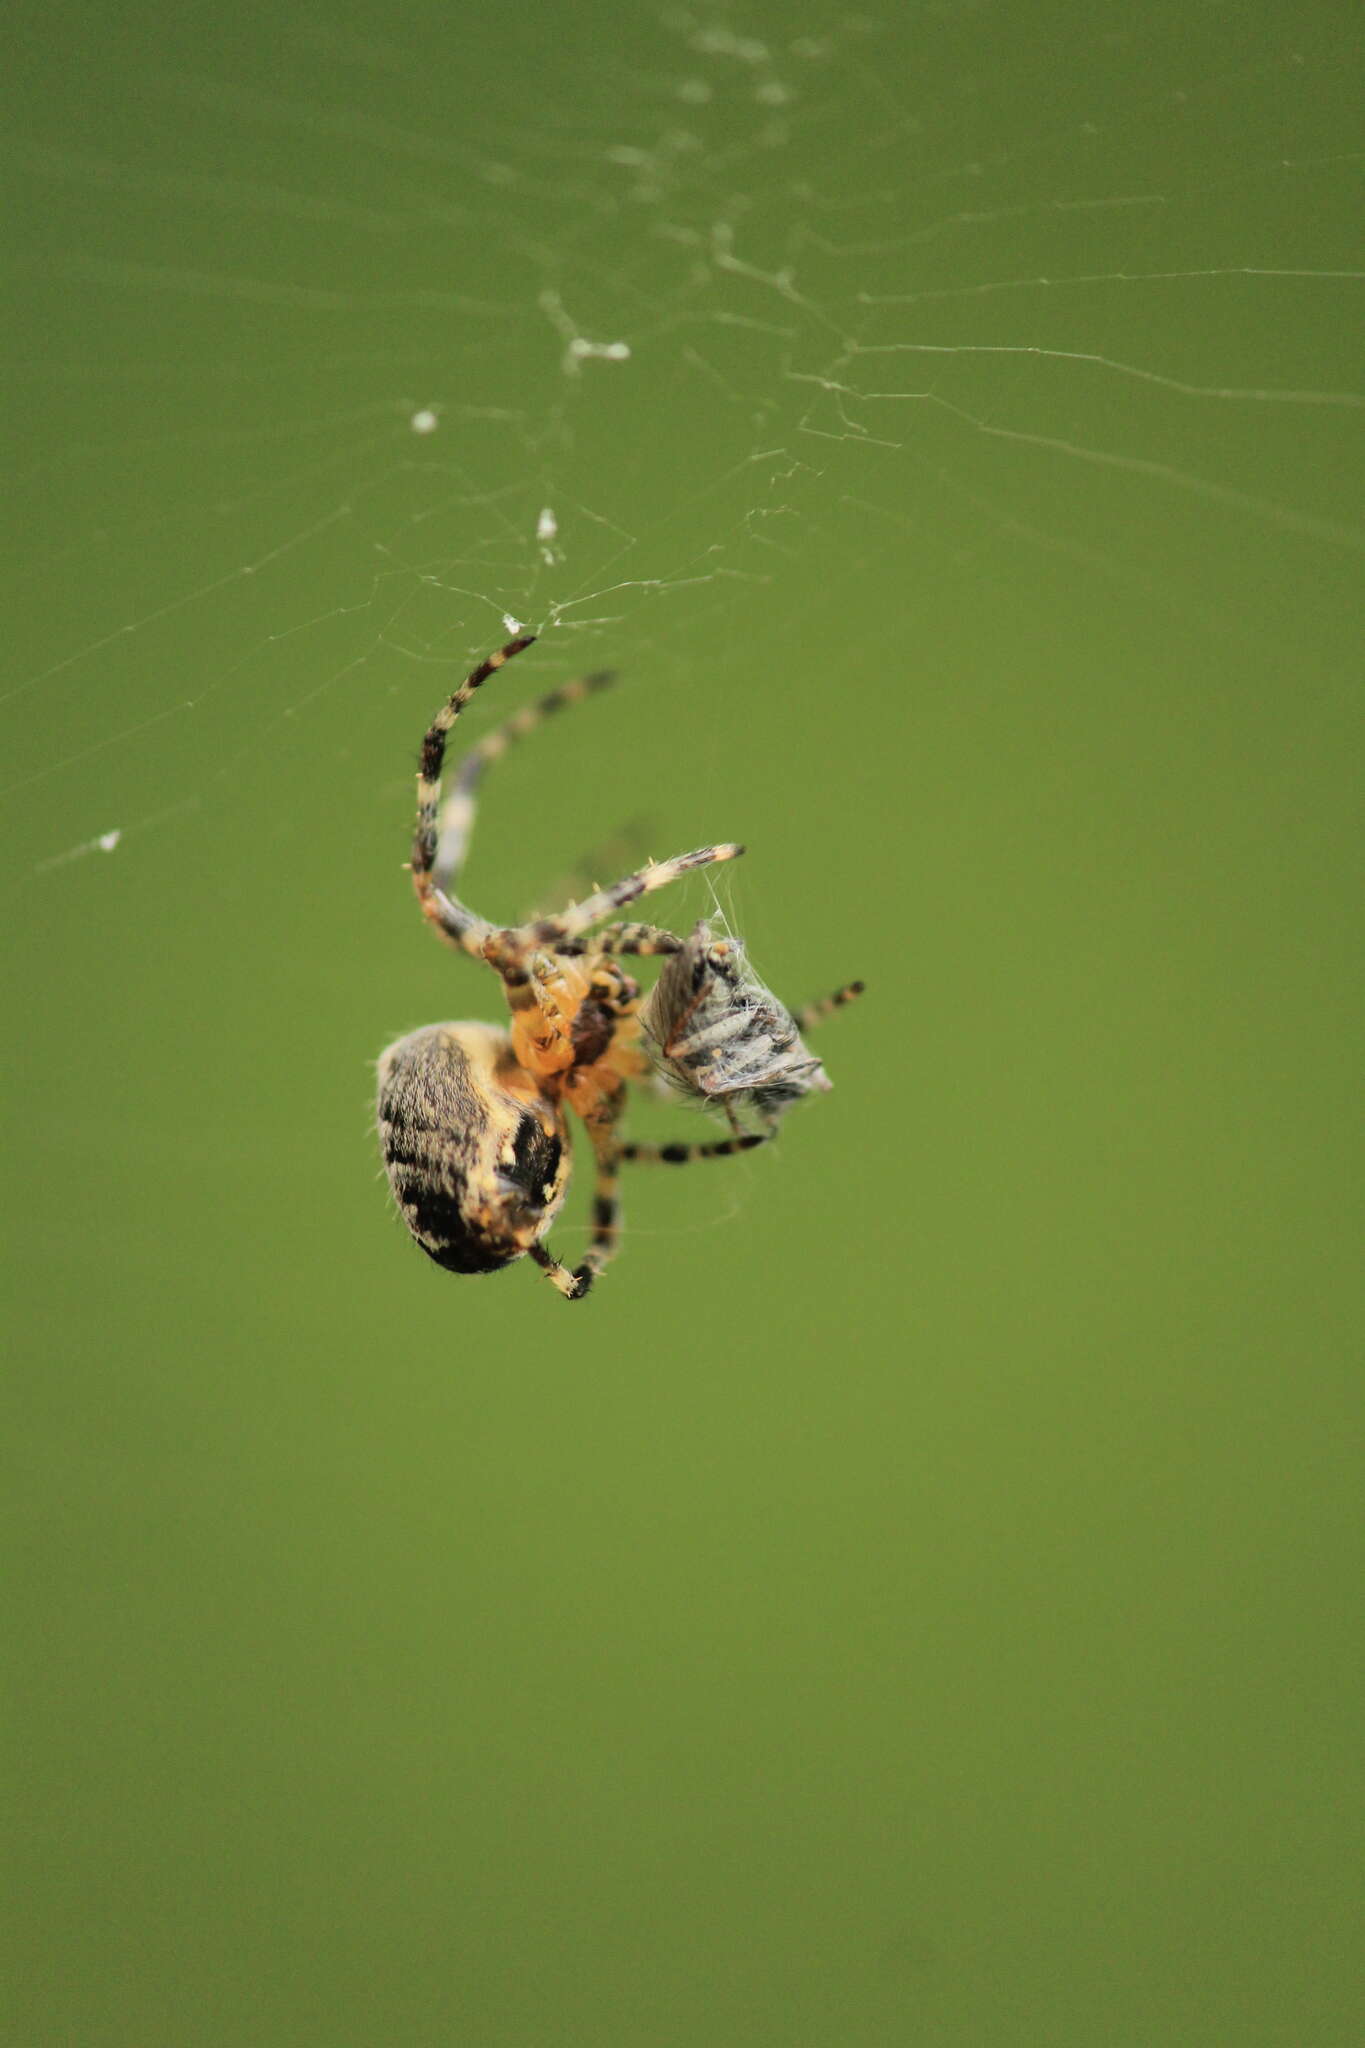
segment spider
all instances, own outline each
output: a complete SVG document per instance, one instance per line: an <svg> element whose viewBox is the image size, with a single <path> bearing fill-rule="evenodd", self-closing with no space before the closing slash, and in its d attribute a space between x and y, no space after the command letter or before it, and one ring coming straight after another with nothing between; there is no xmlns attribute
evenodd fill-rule
<svg viewBox="0 0 1365 2048"><path fill-rule="evenodd" d="M469 750L443 809L441 780L448 735L465 706L487 680L534 641L523 634L485 658L440 709L423 739L417 788L417 817L410 866L419 906L439 936L500 975L510 1011L509 1029L475 1022L433 1024L400 1038L379 1056L378 1122L385 1167L402 1218L424 1252L444 1269L465 1275L499 1270L529 1255L566 1300L582 1299L619 1247L619 1170L623 1162L678 1163L745 1152L772 1137L780 1114L802 1093L831 1085L799 1034L863 989L855 982L792 1017L752 974L738 939L715 939L703 921L686 940L663 928L616 918L626 906L696 870L736 859L744 848L729 841L653 862L559 913L515 926L495 926L452 894L471 836L479 784L487 767L549 717L611 683L610 672L576 678L519 712ZM728 1115L732 1136L715 1142L660 1145L622 1143L617 1134L629 1085L648 1081L652 1072ZM571 1271L554 1258L544 1240L565 1199L570 1171L569 1109L586 1127L597 1164L591 1241L581 1264ZM665 958L664 971L643 1012L639 984L619 963L626 956ZM739 1109L755 1112L763 1128L745 1129Z"/></svg>

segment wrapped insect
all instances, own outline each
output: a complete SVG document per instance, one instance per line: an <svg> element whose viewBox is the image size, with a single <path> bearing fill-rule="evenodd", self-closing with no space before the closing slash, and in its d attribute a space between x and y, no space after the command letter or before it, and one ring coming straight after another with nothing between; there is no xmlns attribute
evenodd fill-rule
<svg viewBox="0 0 1365 2048"><path fill-rule="evenodd" d="M658 1071L673 1088L708 1106L724 1110L737 1137L743 1130L742 1115L748 1111L770 1135L782 1115L805 1094L828 1091L832 1085L820 1060L805 1046L800 1033L861 992L863 983L849 983L834 995L793 1015L752 970L743 941L733 936L716 937L706 919L698 922L681 951L669 956L641 1014L642 1031Z"/></svg>

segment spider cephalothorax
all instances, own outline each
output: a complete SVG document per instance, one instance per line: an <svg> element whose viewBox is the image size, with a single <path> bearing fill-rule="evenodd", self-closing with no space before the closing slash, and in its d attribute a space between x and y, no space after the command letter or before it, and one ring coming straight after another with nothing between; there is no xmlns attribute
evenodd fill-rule
<svg viewBox="0 0 1365 2048"><path fill-rule="evenodd" d="M648 865L565 910L518 926L492 926L451 895L473 825L477 787L487 766L548 716L610 682L604 673L577 679L514 716L467 754L443 809L441 778L447 734L478 687L532 641L524 635L485 659L440 710L423 740L411 871L421 909L442 937L500 974L511 1013L507 1031L482 1023L444 1023L412 1032L388 1047L379 1060L378 1120L385 1165L397 1204L412 1235L435 1262L459 1274L495 1271L529 1254L568 1300L581 1298L618 1247L620 1163L727 1156L764 1142L789 1102L829 1081L800 1041L800 1031L862 988L856 983L793 1017L752 974L739 940L715 938L704 924L687 941L662 928L615 919L628 904L696 869L733 859L744 849L726 842ZM652 1070L727 1113L733 1136L713 1143L655 1146L622 1143L616 1135L630 1084L648 1080ZM591 1246L572 1273L553 1258L543 1241L563 1202L570 1174L569 1108L585 1123L597 1163ZM627 957L665 956L666 968L644 1011L638 983L620 964ZM763 1129L746 1132L737 1118L741 1105L756 1111Z"/></svg>

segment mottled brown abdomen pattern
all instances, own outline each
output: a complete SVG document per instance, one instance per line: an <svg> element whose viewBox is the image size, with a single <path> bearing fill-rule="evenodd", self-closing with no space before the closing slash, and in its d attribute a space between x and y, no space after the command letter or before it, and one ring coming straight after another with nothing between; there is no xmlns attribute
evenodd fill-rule
<svg viewBox="0 0 1365 2048"><path fill-rule="evenodd" d="M454 1273L471 1274L499 1270L519 1255L519 1246L493 1244L482 1230L470 1190L478 1188L489 1130L486 1096L481 1100L482 1043L468 1044L469 1026L458 1035L449 1025L436 1025L413 1032L388 1049L379 1062L378 1123L384 1162L396 1202L414 1238L437 1264ZM487 1028L489 1040L504 1036Z"/></svg>

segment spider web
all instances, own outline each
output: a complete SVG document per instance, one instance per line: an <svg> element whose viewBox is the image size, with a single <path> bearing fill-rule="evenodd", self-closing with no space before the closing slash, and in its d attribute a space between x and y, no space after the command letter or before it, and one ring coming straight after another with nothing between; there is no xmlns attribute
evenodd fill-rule
<svg viewBox="0 0 1365 2048"><path fill-rule="evenodd" d="M1351 49L1331 10L1229 22L1184 10L1075 16L985 7L847 10L668 10L599 22L463 24L436 43L419 14L295 16L272 28L128 19L109 36L32 34L7 151L19 200L25 310L10 347L18 473L3 790L12 885L54 887L112 854L128 889L154 890L174 849L209 838L224 871L262 841L287 860L348 812L401 841L408 757L432 701L515 622L543 632L539 680L607 660L650 674L650 705L620 699L628 746L647 752L683 711L689 776L723 783L754 666L788 672L803 716L814 715L831 664L867 720L900 719L907 676L930 690L970 660L977 607L1027 647L1022 687L1127 645L1134 691L1169 665L1217 698L1250 662L1332 689L1348 658L1362 538L1351 491L1358 418ZM770 689L756 717L774 763L787 745ZM616 824L586 797L566 830Z"/></svg>

